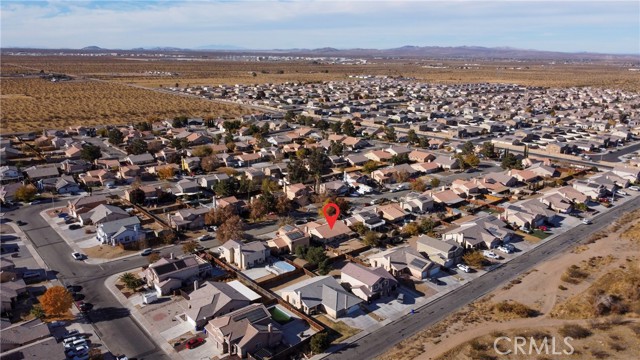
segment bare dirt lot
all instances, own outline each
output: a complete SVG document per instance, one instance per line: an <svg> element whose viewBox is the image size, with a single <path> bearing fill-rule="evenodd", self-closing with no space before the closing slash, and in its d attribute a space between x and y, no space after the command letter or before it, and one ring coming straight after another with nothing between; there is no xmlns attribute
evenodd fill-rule
<svg viewBox="0 0 640 360"><path fill-rule="evenodd" d="M458 312L432 327L399 344L380 358L388 359L497 359L504 357L493 349L494 340L500 336L521 336L539 339L555 337L562 339L566 332L577 331L582 337L575 336L572 345L575 349L574 357L581 359L635 359L640 350L640 223L637 219L640 211L624 217L608 229L607 236L599 234L593 238L598 240L575 248L569 253L558 256ZM538 354L516 356L512 354L507 358L522 359L540 359L545 357Z"/></svg>

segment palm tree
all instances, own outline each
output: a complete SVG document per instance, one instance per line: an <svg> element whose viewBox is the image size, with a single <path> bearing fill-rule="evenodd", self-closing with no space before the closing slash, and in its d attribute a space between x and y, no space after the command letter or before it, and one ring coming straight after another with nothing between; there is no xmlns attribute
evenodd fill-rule
<svg viewBox="0 0 640 360"><path fill-rule="evenodd" d="M128 289L133 290L137 289L137 288L139 284L139 279L133 274L128 272L123 274L120 277L120 279L125 285Z"/></svg>

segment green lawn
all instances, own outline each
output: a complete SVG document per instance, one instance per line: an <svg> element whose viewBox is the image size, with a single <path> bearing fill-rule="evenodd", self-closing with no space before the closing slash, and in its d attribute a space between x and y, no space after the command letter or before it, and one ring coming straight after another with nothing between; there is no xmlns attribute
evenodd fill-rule
<svg viewBox="0 0 640 360"><path fill-rule="evenodd" d="M540 239L544 239L551 235L547 233L538 229L536 229L529 235L531 235Z"/></svg>

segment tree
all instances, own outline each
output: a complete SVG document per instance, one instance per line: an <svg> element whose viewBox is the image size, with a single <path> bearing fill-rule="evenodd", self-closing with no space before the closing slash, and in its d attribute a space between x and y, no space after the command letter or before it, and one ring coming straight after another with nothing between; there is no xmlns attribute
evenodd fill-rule
<svg viewBox="0 0 640 360"><path fill-rule="evenodd" d="M286 196L282 195L277 197L275 204L275 211L281 216L287 215L292 209L292 202Z"/></svg>
<svg viewBox="0 0 640 360"><path fill-rule="evenodd" d="M330 340L327 333L325 331L314 334L311 339L310 342L311 351L316 354L320 354L328 348L330 344Z"/></svg>
<svg viewBox="0 0 640 360"><path fill-rule="evenodd" d="M302 162L299 158L293 158L287 166L288 173L289 177L289 182L293 184L293 183L297 183L306 181L308 174L307 170L304 166Z"/></svg>
<svg viewBox="0 0 640 360"><path fill-rule="evenodd" d="M396 182L401 183L406 182L409 178L410 176L408 172L404 170L402 170L395 173L394 173L393 177L395 178Z"/></svg>
<svg viewBox="0 0 640 360"><path fill-rule="evenodd" d="M332 268L327 257L325 259L321 261L318 265L318 266L317 270L320 275L326 275L330 272Z"/></svg>
<svg viewBox="0 0 640 360"><path fill-rule="evenodd" d="M234 215L225 220L218 229L216 236L221 243L225 243L229 240L241 240L244 236L244 228L242 219L238 215Z"/></svg>
<svg viewBox="0 0 640 360"><path fill-rule="evenodd" d="M59 315L64 314L69 311L73 303L73 299L70 293L64 287L60 286L53 286L47 290L39 299L39 301L45 313L50 316L53 315Z"/></svg>
<svg viewBox="0 0 640 360"><path fill-rule="evenodd" d="M30 314L39 319L43 319L46 315L45 311L43 310L41 305L39 304L35 304L30 311Z"/></svg>
<svg viewBox="0 0 640 360"><path fill-rule="evenodd" d="M369 174L370 173L376 170L378 167L377 163L374 161L369 161L365 163L362 168L362 171Z"/></svg>
<svg viewBox="0 0 640 360"><path fill-rule="evenodd" d="M462 154L465 155L473 154L475 151L475 145L470 141L468 141L464 143L461 150L462 150Z"/></svg>
<svg viewBox="0 0 640 360"><path fill-rule="evenodd" d="M493 158L497 157L497 153L496 153L494 144L492 142L488 141L483 143L480 152L485 158Z"/></svg>
<svg viewBox="0 0 640 360"><path fill-rule="evenodd" d="M478 157L473 153L472 153L464 156L464 161L469 167L474 168L478 167L480 163L480 161Z"/></svg>
<svg viewBox="0 0 640 360"><path fill-rule="evenodd" d="M230 195L232 191L231 187L230 182L226 181L218 181L215 185L214 190L213 188L214 192L217 196L225 197Z"/></svg>
<svg viewBox="0 0 640 360"><path fill-rule="evenodd" d="M397 155L397 154L392 156L390 160L394 165L405 164L410 162L408 155L409 154L404 153L404 154Z"/></svg>
<svg viewBox="0 0 640 360"><path fill-rule="evenodd" d="M211 156L204 157L201 159L201 163L200 165L203 170L207 172L211 172L218 168L220 165L219 161L217 156L213 155L209 155Z"/></svg>
<svg viewBox="0 0 640 360"><path fill-rule="evenodd" d="M99 159L102 155L100 147L96 146L92 144L85 144L81 150L80 155L81 159L82 159L88 162L93 162L97 159Z"/></svg>
<svg viewBox="0 0 640 360"><path fill-rule="evenodd" d="M172 127L175 128L181 128L187 125L188 118L185 116L177 116L179 117L174 117L172 124ZM177 88L179 84L176 84L176 86Z"/></svg>
<svg viewBox="0 0 640 360"><path fill-rule="evenodd" d="M347 119L342 125L342 131L345 135L350 136L354 136L356 135L355 131L355 127L353 123L350 119Z"/></svg>
<svg viewBox="0 0 640 360"><path fill-rule="evenodd" d="M173 138L171 141L171 146L177 150L181 150L186 149L189 147L189 142L187 138L185 137L183 138Z"/></svg>
<svg viewBox="0 0 640 360"><path fill-rule="evenodd" d="M416 222L412 222L410 223L405 225L402 229L402 233L406 234L410 236L414 236L418 235L420 231L419 228L418 224Z"/></svg>
<svg viewBox="0 0 640 360"><path fill-rule="evenodd" d="M419 229L421 233L431 233L435 227L435 225L434 221L429 218L426 218L421 221L419 225Z"/></svg>
<svg viewBox="0 0 640 360"><path fill-rule="evenodd" d="M379 239L378 234L372 231L367 231L363 237L363 241L365 245L372 246L372 247L379 246Z"/></svg>
<svg viewBox="0 0 640 360"><path fill-rule="evenodd" d="M250 217L254 222L262 218L267 214L269 210L267 202L265 201L263 197L260 197L251 202L250 207Z"/></svg>
<svg viewBox="0 0 640 360"><path fill-rule="evenodd" d="M486 258L482 255L482 253L476 250L474 250L463 255L463 259L466 264L472 267L482 267L483 265L487 263L487 262Z"/></svg>
<svg viewBox="0 0 640 360"><path fill-rule="evenodd" d="M511 153L507 152L504 156L501 163L501 167L504 169L523 169L521 160L517 158L517 156Z"/></svg>
<svg viewBox="0 0 640 360"><path fill-rule="evenodd" d="M144 191L139 188L136 188L129 191L129 198L131 203L136 204L140 204L144 203L146 197Z"/></svg>
<svg viewBox="0 0 640 360"><path fill-rule="evenodd" d="M142 284L142 280L132 273L126 272L120 276L120 280L124 283L126 288L132 291L136 291L141 285Z"/></svg>
<svg viewBox="0 0 640 360"><path fill-rule="evenodd" d="M141 139L133 139L125 149L126 150L128 154L139 155L148 152L148 146L147 142Z"/></svg>
<svg viewBox="0 0 640 360"><path fill-rule="evenodd" d="M319 264L326 259L327 259L327 257L322 247L309 247L306 252L305 255L305 260L314 265L318 265Z"/></svg>
<svg viewBox="0 0 640 360"><path fill-rule="evenodd" d="M124 141L124 137L121 131L117 129L113 129L109 131L108 136L108 140L110 144L115 145L119 145Z"/></svg>
<svg viewBox="0 0 640 360"><path fill-rule="evenodd" d="M420 140L415 131L416 130L410 129L407 134L407 138L410 144L411 143L416 143Z"/></svg>
<svg viewBox="0 0 640 360"><path fill-rule="evenodd" d="M357 222L352 225L353 230L361 236L365 236L364 235L368 230L368 228L361 222Z"/></svg>
<svg viewBox="0 0 640 360"><path fill-rule="evenodd" d="M97 132L96 132L98 136L103 137L107 137L109 134L109 130L106 128L105 127L98 129Z"/></svg>
<svg viewBox="0 0 640 360"><path fill-rule="evenodd" d="M198 243L195 241L190 241L184 244L183 243L182 249L185 254L194 253L198 246Z"/></svg>
<svg viewBox="0 0 640 360"><path fill-rule="evenodd" d="M35 197L37 192L36 188L32 185L31 184L27 185L23 185L17 188L14 197L16 200L24 202L28 202L32 201Z"/></svg>
<svg viewBox="0 0 640 360"><path fill-rule="evenodd" d="M425 182L421 179L419 178L417 179L411 183L411 189L418 192L423 192L426 190L427 186Z"/></svg>
<svg viewBox="0 0 640 360"><path fill-rule="evenodd" d="M157 170L158 177L163 180L170 179L174 177L175 170L173 167L169 166L165 166Z"/></svg>
<svg viewBox="0 0 640 360"><path fill-rule="evenodd" d="M285 217L280 217L277 222L277 226L280 227L287 225L294 225L295 221L292 217L287 216Z"/></svg>
<svg viewBox="0 0 640 360"><path fill-rule="evenodd" d="M385 139L390 142L394 142L397 140L397 136L394 128L392 127L384 127L383 132L384 130L385 135Z"/></svg>
<svg viewBox="0 0 640 360"><path fill-rule="evenodd" d="M343 198L333 196L335 197L330 197L326 198L323 202L323 206L317 210L320 217L323 217L324 215L323 209L325 205L329 203L333 203L337 205L340 211L343 216L351 209L351 205L348 201ZM332 208L328 208L328 214L333 215L335 210Z"/></svg>
<svg viewBox="0 0 640 360"><path fill-rule="evenodd" d="M432 188L438 187L440 184L440 180L438 178L432 177L430 181L430 184Z"/></svg>
<svg viewBox="0 0 640 360"><path fill-rule="evenodd" d="M192 155L198 157L203 158L209 156L213 154L213 149L209 146L204 145L196 147L192 150Z"/></svg>
<svg viewBox="0 0 640 360"><path fill-rule="evenodd" d="M430 147L429 140L427 137L421 137L419 140L419 146L422 148L428 148Z"/></svg>

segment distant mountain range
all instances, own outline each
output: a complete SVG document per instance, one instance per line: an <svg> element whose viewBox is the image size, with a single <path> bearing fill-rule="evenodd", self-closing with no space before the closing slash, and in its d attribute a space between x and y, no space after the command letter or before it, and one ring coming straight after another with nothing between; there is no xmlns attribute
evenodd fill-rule
<svg viewBox="0 0 640 360"><path fill-rule="evenodd" d="M310 49L294 48L290 49L254 50L231 45L205 45L194 48L160 47L141 47L130 49L107 49L96 46L88 46L78 50L85 51L134 51L138 52L151 51L178 52L216 52L221 51L228 54L259 55L276 55L342 57L357 57L361 58L384 57L447 59L493 59L540 60L545 59L568 60L607 60L640 61L640 54L610 54L587 52L561 52L503 47L459 46L452 47L430 46L418 46L408 45L396 48L386 49L366 49L362 48L346 49L340 49L329 47Z"/></svg>

